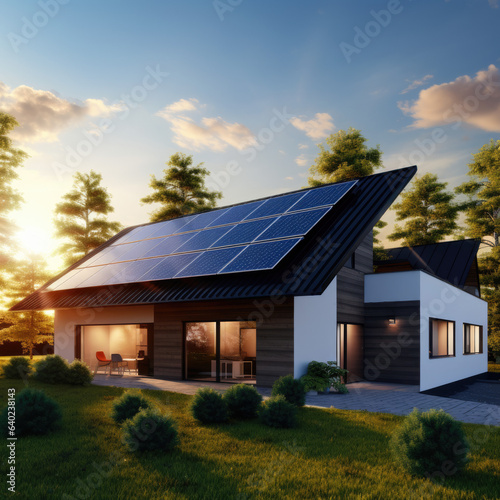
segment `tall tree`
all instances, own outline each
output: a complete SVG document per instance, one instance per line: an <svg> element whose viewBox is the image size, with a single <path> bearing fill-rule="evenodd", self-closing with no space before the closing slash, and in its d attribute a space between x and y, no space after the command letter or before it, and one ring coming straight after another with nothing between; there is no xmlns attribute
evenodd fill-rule
<svg viewBox="0 0 500 500"><path fill-rule="evenodd" d="M22 196L12 187L12 182L19 177L18 168L28 156L25 152L14 147L12 140L9 135L12 130L19 125L15 118L7 114L0 112L0 286L5 284L4 280L6 271L11 263L10 255L13 248L13 234L15 230L15 226L9 218L10 212L18 208L22 201Z"/></svg>
<svg viewBox="0 0 500 500"><path fill-rule="evenodd" d="M150 204L157 203L162 206L151 214L151 222L157 222L210 209L216 207L216 200L222 198L222 193L208 190L205 184L205 177L211 173L202 167L203 163L192 167L192 156L179 153L171 156L167 164L169 168L164 170L164 175L163 179L158 179L153 175L150 183L153 193L141 199L141 202Z"/></svg>
<svg viewBox="0 0 500 500"><path fill-rule="evenodd" d="M468 201L463 204L466 215L466 228L464 232L469 237L481 239L482 243L491 247L498 247L500 243L500 140L491 140L489 144L484 145L477 153L473 155L474 161L469 164L469 172L470 180L456 188L457 193L467 195Z"/></svg>
<svg viewBox="0 0 500 500"><path fill-rule="evenodd" d="M336 133L331 135L326 139L326 143L329 149L320 144L319 147L320 151L313 164L310 168L310 176L308 181L311 186L316 186L321 184L348 180L373 174L375 170L382 166L381 158L382 154L378 145L374 148L368 148L366 145L367 140L361 133L361 131L351 127L346 131L340 130Z"/></svg>
<svg viewBox="0 0 500 500"><path fill-rule="evenodd" d="M495 246L487 254L482 256L478 259L479 263L482 296L488 303L488 329L489 335L494 334L500 337L500 246Z"/></svg>
<svg viewBox="0 0 500 500"><path fill-rule="evenodd" d="M454 201L454 194L446 191L447 183L438 182L438 175L428 173L419 177L415 177L410 190L405 192L401 196L401 201L393 206L396 211L396 221L405 221L403 226L395 225L394 230L388 237L392 241L402 239L405 246L410 246L437 243L453 233L457 227L456 222L460 208Z"/></svg>
<svg viewBox="0 0 500 500"><path fill-rule="evenodd" d="M54 329L53 318L42 311L27 311L25 312L7 313L2 320L7 327L0 330L0 342L11 341L21 341L24 350L33 358L33 345L46 341L53 344L53 333ZM51 277L47 270L45 261L39 256L31 255L24 261L16 262L16 269L9 278L9 288L6 294L10 301L9 306L13 305L32 293Z"/></svg>
<svg viewBox="0 0 500 500"><path fill-rule="evenodd" d="M56 205L55 215L56 236L65 240L59 249L59 253L66 255L66 264L69 265L75 262L106 241L122 228L121 223L107 220L107 215L114 211L111 202L111 196L101 184L102 176L92 170L89 174L75 173L73 189L62 197L64 201Z"/></svg>

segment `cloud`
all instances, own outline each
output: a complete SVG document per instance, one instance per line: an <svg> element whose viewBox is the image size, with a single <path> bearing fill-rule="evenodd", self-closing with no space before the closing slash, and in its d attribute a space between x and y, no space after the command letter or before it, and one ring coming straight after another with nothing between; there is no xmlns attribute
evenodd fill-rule
<svg viewBox="0 0 500 500"><path fill-rule="evenodd" d="M493 8L497 9L499 6L499 1L497 0L488 0L488 2L491 8Z"/></svg>
<svg viewBox="0 0 500 500"><path fill-rule="evenodd" d="M328 113L316 113L315 118L306 121L296 117L292 118L290 121L293 126L298 129L305 132L307 136L314 140L319 140L325 138L329 133L333 131L335 127L333 123L332 118Z"/></svg>
<svg viewBox="0 0 500 500"><path fill-rule="evenodd" d="M307 155L302 154L295 158L295 163L300 166L302 167L307 165L309 162L309 161L306 156Z"/></svg>
<svg viewBox="0 0 500 500"><path fill-rule="evenodd" d="M0 81L0 106L3 111L14 116L21 125L12 132L12 137L24 142L53 142L58 140L58 135L63 131L74 126L86 118L93 117L104 117L118 111L123 107L119 104L108 105L103 99L88 99L82 102L74 102L64 99L49 91L40 90L24 85L12 89Z"/></svg>
<svg viewBox="0 0 500 500"><path fill-rule="evenodd" d="M294 178L290 176L286 176L288 177L285 177L285 180L291 181L295 179Z"/></svg>
<svg viewBox="0 0 500 500"><path fill-rule="evenodd" d="M230 123L219 117L202 117L201 123L197 123L191 118L181 113L189 111L196 111L203 107L196 98L182 99L167 106L155 114L170 123L174 135L173 142L182 147L197 150L208 149L219 152L226 150L229 145L238 150L245 149L256 144L255 137L247 127L238 123Z"/></svg>
<svg viewBox="0 0 500 500"><path fill-rule="evenodd" d="M308 149L309 147L308 145L304 144L299 144L299 149Z"/></svg>
<svg viewBox="0 0 500 500"><path fill-rule="evenodd" d="M426 81L433 78L433 75L427 74L429 75L425 75L422 79L411 82L409 86L402 91L401 90L401 94L404 94L419 87L424 85Z"/></svg>
<svg viewBox="0 0 500 500"><path fill-rule="evenodd" d="M451 82L433 86L420 92L417 100L413 102L406 101L398 103L398 107L406 114L414 119L413 128L425 128L452 123L465 123L486 131L500 132L500 76L499 71L494 65L490 65L487 70L480 71L472 78L467 75L461 76Z"/></svg>

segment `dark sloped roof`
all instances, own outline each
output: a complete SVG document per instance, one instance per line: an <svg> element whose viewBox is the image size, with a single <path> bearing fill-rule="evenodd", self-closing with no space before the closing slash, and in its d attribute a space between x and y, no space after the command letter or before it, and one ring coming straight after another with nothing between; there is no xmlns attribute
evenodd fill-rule
<svg viewBox="0 0 500 500"><path fill-rule="evenodd" d="M390 271L390 267L395 267L408 263L412 269L423 270L432 274L460 288L464 288L468 276L475 262L480 243L478 240L468 239L464 240L449 241L426 245L422 245L410 247L400 247L385 250L391 259L375 262L378 267L377 272L385 272Z"/></svg>
<svg viewBox="0 0 500 500"><path fill-rule="evenodd" d="M47 290L48 286L64 274L62 273L36 292L14 306L11 310L49 309L157 303L183 301L249 298L259 297L321 294L336 275L352 252L361 242L415 174L417 168L413 166L362 178L278 265L272 270L199 277L195 278L179 278L170 280L55 291ZM87 259L134 228L128 228L117 235L99 249L88 255ZM81 262L69 268L66 272L78 266Z"/></svg>

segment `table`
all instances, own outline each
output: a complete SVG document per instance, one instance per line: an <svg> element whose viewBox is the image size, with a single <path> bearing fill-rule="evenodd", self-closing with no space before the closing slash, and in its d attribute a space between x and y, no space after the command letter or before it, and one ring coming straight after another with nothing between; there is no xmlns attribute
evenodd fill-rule
<svg viewBox="0 0 500 500"><path fill-rule="evenodd" d="M221 378L233 378L233 379L246 377L253 378L253 365L252 361L234 360L226 360L220 359L220 374ZM216 378L216 360L211 360L211 367L212 377ZM245 364L248 364L250 367L250 373L248 374L245 373Z"/></svg>

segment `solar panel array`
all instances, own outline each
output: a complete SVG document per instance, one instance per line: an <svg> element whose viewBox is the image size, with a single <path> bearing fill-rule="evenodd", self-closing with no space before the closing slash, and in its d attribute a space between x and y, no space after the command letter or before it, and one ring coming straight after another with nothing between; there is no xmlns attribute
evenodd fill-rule
<svg viewBox="0 0 500 500"><path fill-rule="evenodd" d="M126 283L151 281L273 269L353 186L357 181L342 183L275 197L162 222L137 227L50 285L49 290L60 290Z"/></svg>

